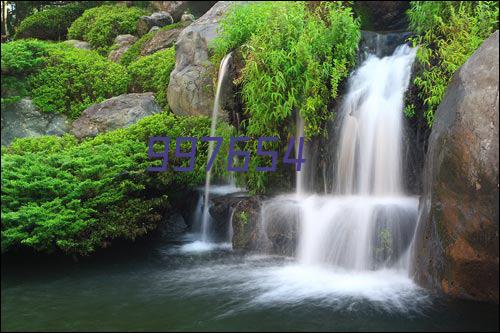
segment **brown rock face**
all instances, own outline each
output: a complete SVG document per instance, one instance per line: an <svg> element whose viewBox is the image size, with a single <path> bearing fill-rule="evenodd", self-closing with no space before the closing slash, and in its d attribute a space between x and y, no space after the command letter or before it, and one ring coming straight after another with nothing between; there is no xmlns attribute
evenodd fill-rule
<svg viewBox="0 0 500 333"><path fill-rule="evenodd" d="M179 35L183 28L178 28L180 29L160 30L147 42L143 46L141 50L141 56L145 56L156 52L163 49L168 48L174 45Z"/></svg>
<svg viewBox="0 0 500 333"><path fill-rule="evenodd" d="M437 111L429 142L424 171L424 193L420 201L419 218L414 249L414 273L417 281L425 286L437 289L456 297L498 302L499 298L499 238L498 234L499 204L499 185L498 181L499 163L499 63L498 32L496 30L455 74Z"/></svg>

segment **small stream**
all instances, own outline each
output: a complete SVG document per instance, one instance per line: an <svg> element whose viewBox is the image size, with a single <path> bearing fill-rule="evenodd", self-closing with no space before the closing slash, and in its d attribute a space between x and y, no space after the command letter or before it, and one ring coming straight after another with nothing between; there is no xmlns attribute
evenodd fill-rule
<svg viewBox="0 0 500 333"><path fill-rule="evenodd" d="M74 265L51 263L20 263L16 268L10 262L7 270L2 266L1 331L24 330L68 330L131 331L174 330L184 331L201 330L285 330L296 331L319 330L439 330L496 330L498 326L498 306L479 303L436 298L414 285L412 281L390 271L381 270L347 279L338 271L333 272L321 268L304 270L293 259L277 256L243 255L233 252L227 243L208 251L186 249L185 245L194 240L188 235L175 240L159 240L146 243L139 248L113 249L96 258L90 258Z"/></svg>

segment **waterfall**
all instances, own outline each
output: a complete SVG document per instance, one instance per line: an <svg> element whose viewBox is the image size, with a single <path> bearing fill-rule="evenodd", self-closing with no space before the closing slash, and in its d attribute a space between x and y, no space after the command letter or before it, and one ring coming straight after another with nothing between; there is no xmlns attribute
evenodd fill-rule
<svg viewBox="0 0 500 333"><path fill-rule="evenodd" d="M372 53L350 77L347 91L337 118L340 123L340 131L335 150L333 176L333 192L326 195L289 196L288 200L282 196L264 205L263 217L265 230L276 233L277 229L283 230L283 222L287 221L289 230L297 228L297 242L295 254L300 264L333 267L344 270L359 271L377 270L384 268L398 269L407 272L408 262L408 250L413 236L417 215L418 198L405 195L403 190L402 149L404 93L408 87L416 49L401 44L390 56L380 58ZM302 192L301 176L297 173L297 194ZM300 223L285 215L295 214ZM314 168L318 165L305 165L309 168ZM267 234L270 239L278 236Z"/></svg>
<svg viewBox="0 0 500 333"><path fill-rule="evenodd" d="M298 160L300 138L305 136L304 135L304 119L299 115L301 114L297 113L296 133L295 142L295 147L296 157ZM296 171L296 194L299 195L303 194L304 188L304 172L298 171ZM304 150L302 154L305 154Z"/></svg>
<svg viewBox="0 0 500 333"><path fill-rule="evenodd" d="M214 137L216 134L217 119L220 107L219 102L222 84L225 76L232 53L228 53L222 60L220 64L218 75L217 87L214 100L214 104L212 112L211 125L210 136ZM207 242L209 241L210 227L209 204L210 187L211 175L211 169L206 174L206 178L204 190L204 201L202 219L202 241ZM214 142L210 140L208 150L207 163L213 153L214 146Z"/></svg>

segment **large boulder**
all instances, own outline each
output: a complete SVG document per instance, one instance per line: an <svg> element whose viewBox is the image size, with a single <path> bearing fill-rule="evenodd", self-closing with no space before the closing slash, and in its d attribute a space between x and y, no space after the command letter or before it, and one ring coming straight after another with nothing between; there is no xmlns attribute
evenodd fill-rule
<svg viewBox="0 0 500 333"><path fill-rule="evenodd" d="M158 30L150 40L145 43L142 47L141 52L141 56L149 55L163 49L168 48L174 45L179 35L183 28L175 28L168 30Z"/></svg>
<svg viewBox="0 0 500 333"><path fill-rule="evenodd" d="M111 51L108 56L108 60L115 62L119 62L124 53L132 46L137 39L138 38L134 36L129 34L125 34L123 35L119 35L115 38L113 46Z"/></svg>
<svg viewBox="0 0 500 333"><path fill-rule="evenodd" d="M169 12L173 18L175 22L177 22L182 19L182 15L186 12L189 12L197 16L200 16L207 12L217 1L151 1L152 6L157 10Z"/></svg>
<svg viewBox="0 0 500 333"><path fill-rule="evenodd" d="M260 219L262 203L262 198L258 196L251 196L253 197L242 198L234 207L232 223L233 235L232 240L233 250L246 251L266 250L265 236Z"/></svg>
<svg viewBox="0 0 500 333"><path fill-rule="evenodd" d="M161 107L156 103L153 93L130 93L111 98L102 102L91 106L82 112L82 115L72 123L71 133L80 138L88 137L119 128L123 128L135 123L142 118L151 115L161 112Z"/></svg>
<svg viewBox="0 0 500 333"><path fill-rule="evenodd" d="M216 70L209 60L208 43L216 37L218 24L221 19L227 11L232 2L229 1L219 1L204 15L184 29L179 36L176 46L176 64L174 69L171 73L168 91L168 100L170 108L175 114L184 115L209 115L213 106L214 98L214 89L212 77Z"/></svg>
<svg viewBox="0 0 500 333"><path fill-rule="evenodd" d="M420 202L419 219L414 246L414 272L416 280L422 285L440 290L447 294L457 297L499 302L499 238L498 234L499 212L499 84L499 38L497 30L453 76L442 102L437 110L429 142L424 171L424 192Z"/></svg>
<svg viewBox="0 0 500 333"><path fill-rule="evenodd" d="M148 16L143 16L139 18L136 25L136 29L139 36L141 36L149 32L153 26L161 27L172 24L174 21L170 13L163 11L159 11L161 12L156 12Z"/></svg>
<svg viewBox="0 0 500 333"><path fill-rule="evenodd" d="M67 132L69 128L69 123L65 115L44 113L40 112L29 98L24 98L14 103L10 104L2 108L1 117L1 145L9 145L15 138L28 137L36 137L46 135L61 135Z"/></svg>

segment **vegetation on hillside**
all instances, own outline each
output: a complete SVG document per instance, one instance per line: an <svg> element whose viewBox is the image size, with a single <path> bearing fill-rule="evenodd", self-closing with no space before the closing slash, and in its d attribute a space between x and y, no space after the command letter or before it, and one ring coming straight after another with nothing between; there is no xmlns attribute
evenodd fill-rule
<svg viewBox="0 0 500 333"><path fill-rule="evenodd" d="M93 104L114 96L127 92L129 81L129 76L125 68L118 64L113 63L93 51L77 49L62 43L53 43L36 40L20 40L2 44L1 65L2 74L6 80L2 86L2 105L9 102L14 102L20 98L28 95L32 98L35 105L43 112L49 112L66 114L71 118L77 118L84 109Z"/></svg>
<svg viewBox="0 0 500 333"><path fill-rule="evenodd" d="M139 17L147 14L147 10L136 7L130 7L115 5L105 5L86 10L71 26L68 31L68 38L73 39L77 39L86 41L90 43L93 49L97 50L101 54L106 55L116 36L123 34L136 34L136 24Z"/></svg>
<svg viewBox="0 0 500 333"><path fill-rule="evenodd" d="M498 29L498 15L499 11L498 2L494 1L412 1L408 14L411 30L417 34L411 39L415 46L419 46L417 58L424 68L422 72L415 78L414 83L419 91L419 97L424 107L423 112L429 126L432 126L435 111L442 100L449 82L456 71L474 52L491 33Z"/></svg>
<svg viewBox="0 0 500 333"><path fill-rule="evenodd" d="M248 117L244 124L244 130L250 137L267 136L278 136L282 144L268 145L282 152L292 131L298 113L305 120L305 137L310 137L323 134L324 127L333 114L327 108L329 102L337 97L339 84L346 78L354 62L357 48L360 37L359 22L354 19L350 8L339 2L326 2L316 7L303 2L251 3L246 6L235 6L221 22L221 35L213 42L215 62L228 52L239 47L243 55L245 63L240 80L242 84L242 95ZM267 159L256 157L251 159L250 171L247 175L247 184L253 191L261 192L265 190L268 177L267 173L253 171L257 165L268 163ZM257 150L255 142L253 151Z"/></svg>
<svg viewBox="0 0 500 333"><path fill-rule="evenodd" d="M159 160L149 161L147 151L147 142L151 136L190 137L199 138L210 134L210 120L205 117L176 117L170 114L162 113L141 120L135 125L103 134L80 143L72 136L18 139L10 147L3 147L1 161L2 202L1 211L2 216L1 239L2 252L25 248L45 252L62 252L70 254L88 255L115 238L133 239L156 227L169 205L170 196L188 187L201 184L205 176L205 162L203 158L197 158L194 172L173 172L172 166L187 166L188 160L174 157L175 148L173 140L169 152L169 168L166 172L154 173L146 171L146 167L161 164ZM222 156L227 155L227 145L223 145L213 172L218 175L224 172ZM219 123L217 135L224 137L226 143L233 130L223 123ZM197 148L199 156L206 156L208 144L199 144ZM163 147L159 145L155 149L160 151Z"/></svg>

